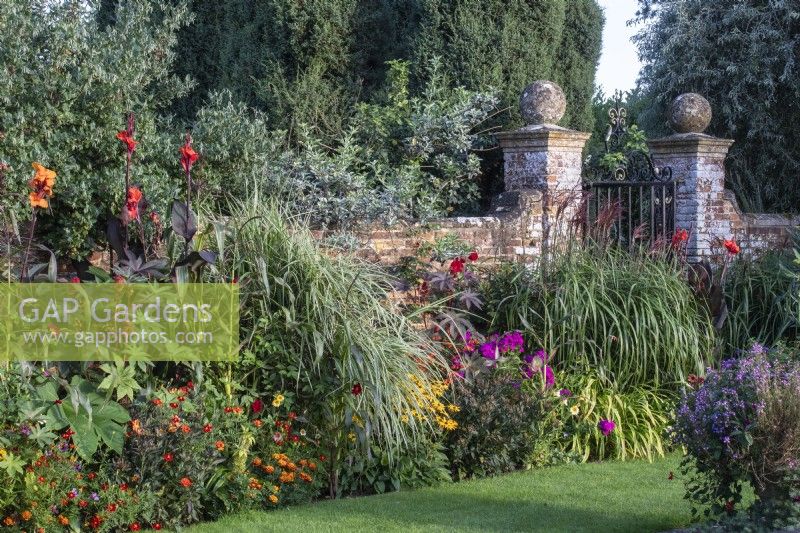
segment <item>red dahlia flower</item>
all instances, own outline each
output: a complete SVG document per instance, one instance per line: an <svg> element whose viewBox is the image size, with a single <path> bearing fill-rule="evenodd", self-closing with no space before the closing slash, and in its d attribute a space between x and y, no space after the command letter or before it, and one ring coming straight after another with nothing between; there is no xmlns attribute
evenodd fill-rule
<svg viewBox="0 0 800 533"><path fill-rule="evenodd" d="M478 251L473 251L468 255L468 259L473 262L478 260L479 256L477 252Z"/></svg>
<svg viewBox="0 0 800 533"><path fill-rule="evenodd" d="M460 257L453 260L450 265L449 270L450 274L455 277L459 273L463 272L465 262L463 258Z"/></svg>
<svg viewBox="0 0 800 533"><path fill-rule="evenodd" d="M252 402L251 407L252 412L257 414L261 412L263 408L263 404L262 400L258 399L257 399Z"/></svg>

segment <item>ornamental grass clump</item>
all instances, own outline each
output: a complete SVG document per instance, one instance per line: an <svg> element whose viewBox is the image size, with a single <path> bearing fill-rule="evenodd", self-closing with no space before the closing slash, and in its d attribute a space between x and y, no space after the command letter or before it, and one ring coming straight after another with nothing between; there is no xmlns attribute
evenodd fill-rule
<svg viewBox="0 0 800 533"><path fill-rule="evenodd" d="M694 296L679 266L671 262L641 254L588 249L572 251L554 259L538 271L521 270L505 274L506 279L493 281L512 288L507 298L488 302L495 313L494 326L498 329L521 329L539 344L554 353L554 364L563 368L592 368L601 380L624 391L640 386L673 387L683 382L690 373L701 374L712 352L714 337L708 314Z"/></svg>
<svg viewBox="0 0 800 533"><path fill-rule="evenodd" d="M239 281L242 301L241 322L243 344L244 383L273 390L284 390L287 398L309 410L312 422L320 428L320 445L327 451L332 463L331 495L336 495L336 474L340 460L354 439L367 454L376 442L391 457L426 436L435 426L435 421L407 417L407 413L426 409L410 390L412 383L427 391L448 369L437 348L388 301L389 281L380 269L346 255L326 254L300 220L288 218L282 210L263 202L257 192L250 199L233 203L228 211L236 215L224 222L232 245L219 249L223 277Z"/></svg>
<svg viewBox="0 0 800 533"><path fill-rule="evenodd" d="M684 462L684 469L693 476L687 486L687 497L696 505L695 512L699 513L701 507L706 516L721 517L734 515L742 499L743 486L750 484L756 495L756 502L749 510L750 517L771 527L784 527L800 524L800 506L798 496L800 489L800 364L780 357L757 344L741 358L723 361L720 370L710 370L705 379L693 377L692 386L678 407L674 435L676 443L685 447L688 453Z"/></svg>

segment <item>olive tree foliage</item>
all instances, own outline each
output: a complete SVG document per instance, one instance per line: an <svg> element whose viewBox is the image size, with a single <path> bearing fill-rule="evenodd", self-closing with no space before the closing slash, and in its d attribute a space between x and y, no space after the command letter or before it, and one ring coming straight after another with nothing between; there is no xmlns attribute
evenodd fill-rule
<svg viewBox="0 0 800 533"><path fill-rule="evenodd" d="M643 91L652 104L639 120L651 136L667 133L666 111L671 100L679 94L690 91L702 94L711 102L714 117L707 133L736 140L727 162L728 180L743 208L753 211L798 211L800 192L797 182L800 171L800 108L800 0L641 0L637 20L646 23L635 39L644 65L639 81Z"/></svg>
<svg viewBox="0 0 800 533"><path fill-rule="evenodd" d="M169 107L174 99L185 93L190 83L171 74L177 30L190 19L185 4L156 8L156 3L146 0L123 0L118 9L115 26L101 30L96 22L97 3L87 0L3 0L0 14L0 162L6 167L0 199L0 212L14 213L21 226L33 214L27 200L27 182L32 176L31 163L37 161L58 173L49 209L39 213L37 225L39 240L60 256L84 258L102 242L106 218L120 212L124 197L124 154L115 134L124 128L126 111L136 111L136 138L141 142L134 155L132 183L140 186L152 206L162 214L181 182L176 153L180 138L171 139L159 113Z"/></svg>

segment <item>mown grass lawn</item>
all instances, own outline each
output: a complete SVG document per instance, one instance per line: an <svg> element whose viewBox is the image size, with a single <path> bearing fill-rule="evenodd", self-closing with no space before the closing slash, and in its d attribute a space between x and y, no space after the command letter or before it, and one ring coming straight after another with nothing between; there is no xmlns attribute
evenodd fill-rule
<svg viewBox="0 0 800 533"><path fill-rule="evenodd" d="M438 487L383 495L323 502L271 512L253 512L230 516L216 523L203 524L187 529L191 533L210 533L284 531L314 532L363 531L465 531L469 532L500 531L610 531L631 532L665 531L690 524L690 506L682 497L684 488L679 469L680 457L674 455L651 463L642 461L610 462L552 467L475 481L443 485ZM674 480L668 480L669 471L675 472Z"/></svg>

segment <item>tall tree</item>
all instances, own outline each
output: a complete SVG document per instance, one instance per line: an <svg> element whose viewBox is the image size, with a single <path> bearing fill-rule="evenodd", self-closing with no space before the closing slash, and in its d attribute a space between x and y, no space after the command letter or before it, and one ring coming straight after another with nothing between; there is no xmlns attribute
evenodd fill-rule
<svg viewBox="0 0 800 533"><path fill-rule="evenodd" d="M212 90L229 89L241 100L266 111L273 127L292 128L301 123L317 127L320 131L339 134L355 101L367 100L384 86L388 60L412 59L417 87L423 87L430 74L426 71L433 57L439 57L451 83L478 91L493 87L502 93L505 105L511 108L512 123L519 123L516 102L522 87L536 79L549 78L561 83L570 99L565 124L575 127L588 127L592 121L589 106L593 92L594 73L600 49L603 16L595 0L550 0L544 3L525 0L297 0L222 0L215 2L191 0L195 21L181 33L179 48L186 54L178 69L178 74L191 76L198 81L197 88L177 109L180 115L191 117Z"/></svg>
<svg viewBox="0 0 800 533"><path fill-rule="evenodd" d="M711 103L714 115L709 132L736 140L728 159L728 179L742 206L747 210L798 211L800 200L797 178L800 173L800 134L796 125L800 120L800 0L640 0L639 21L647 23L636 38L644 65L639 82L652 105L640 120L651 135L666 132L665 118L667 105L680 93L691 91L703 94Z"/></svg>

